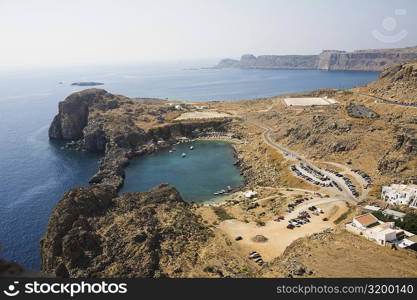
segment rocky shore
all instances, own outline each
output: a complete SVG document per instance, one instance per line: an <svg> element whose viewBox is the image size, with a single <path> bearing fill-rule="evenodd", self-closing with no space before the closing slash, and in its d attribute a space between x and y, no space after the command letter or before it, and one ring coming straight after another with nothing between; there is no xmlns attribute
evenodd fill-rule
<svg viewBox="0 0 417 300"><path fill-rule="evenodd" d="M207 246L207 240L214 237L211 229L203 225L199 216L193 213L191 204L185 203L175 188L167 185L161 185L145 193L127 193L118 196L117 192L123 184L125 174L124 169L133 157L150 153L188 139L198 139L216 134L238 138L233 135L236 125L232 119L186 121L178 122L166 122L144 129L141 122L131 117L130 111L141 111L147 118L143 124L151 122L148 118L167 119L172 110L165 110L166 104L150 105L121 96L111 94L99 89L91 89L72 94L59 104L59 113L55 117L49 129L49 139L67 141L68 147L93 152L103 153L98 172L91 178L89 187L76 187L66 192L53 211L48 224L47 231L41 241L42 272L51 276L68 277L184 277L192 272L203 272L204 263L197 261L200 249ZM223 270L223 262L215 268L223 275L231 271ZM241 159L236 163L241 166Z"/></svg>
<svg viewBox="0 0 417 300"><path fill-rule="evenodd" d="M67 192L54 210L50 219L47 231L41 241L42 269L44 273L62 277L146 277L179 276L195 264L199 248L212 236L211 230L203 225L199 217L190 210L191 205L183 201L177 190L168 185L161 185L145 193L127 193L116 197L111 187L102 185L84 188L75 188Z"/></svg>
<svg viewBox="0 0 417 300"><path fill-rule="evenodd" d="M49 132L50 139L66 141L69 147L103 154L98 171L91 179L88 187L76 187L66 192L53 211L45 234L41 242L42 272L50 276L70 277L247 277L350 276L358 271L350 266L353 258L357 265L375 266L380 256L396 267L395 259L403 254L381 253L381 247L346 233L315 234L294 242L280 257L275 257L260 268L246 257L251 249L241 249L241 239L227 234L221 226L234 219L243 224L252 223L261 228L278 215L282 215L287 203L304 189L313 194L316 188L292 174L290 167L291 162L265 143L261 135L265 129L238 119L183 120L175 121L184 111L178 111L166 101L158 99L132 99L97 89L90 89L71 95L59 104L59 112L52 122ZM246 101L212 102L209 110L236 116L247 116L272 128L271 139L312 160L319 162L339 162L364 171L371 176L376 187L367 197L379 197L378 185L398 180L402 182L415 182L416 124L414 111L398 106L386 106L365 95L373 93L386 93L385 82L392 84L395 95L411 95L415 82L415 66L407 65L385 71L378 82L349 91L324 90L307 93L303 96L330 96L339 102L338 106L299 109L285 106L279 98ZM237 142L233 144L237 165L245 179L245 188L255 190L259 199L247 199L241 191L234 193L221 204L201 206L185 202L173 187L163 184L147 192L117 195L124 180L124 169L132 158L184 141L217 137L226 137ZM356 246L373 250L372 254L350 256ZM362 274L367 276L383 274L397 276L401 270L389 272L385 269ZM186 110L192 112L199 111L198 105L188 104ZM328 257L334 257L343 250L344 256L335 263ZM324 243L329 252L322 252Z"/></svg>
<svg viewBox="0 0 417 300"><path fill-rule="evenodd" d="M116 192L123 185L124 177L124 168L128 165L131 158L153 152L172 145L185 138L192 139L207 135L208 132L225 132L230 119L190 122L178 122L159 125L146 130L140 127L131 117L129 112L138 106L144 113L148 105L137 103L126 97L111 94L101 89L88 89L71 95L59 104L59 112L55 117L49 129L49 138L55 140L64 140L69 142L70 146L92 152L103 153L104 157L100 161L99 171L90 179L90 184L97 185L101 184L112 186ZM152 112L156 118L162 118L170 111L160 110L158 115ZM122 110L123 114L118 111Z"/></svg>

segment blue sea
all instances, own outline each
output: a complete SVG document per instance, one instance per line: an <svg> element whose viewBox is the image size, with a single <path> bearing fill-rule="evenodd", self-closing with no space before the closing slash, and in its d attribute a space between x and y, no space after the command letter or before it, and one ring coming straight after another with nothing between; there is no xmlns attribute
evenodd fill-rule
<svg viewBox="0 0 417 300"><path fill-rule="evenodd" d="M182 198L186 201L192 201L198 203L210 201L215 201L218 197L213 196L213 193L221 190L227 190L228 186L234 189L241 187L244 183L243 179L240 175L239 170L233 165L235 160L233 149L229 143L218 141L196 141L194 142L180 144L173 147L174 151L171 152L167 149L142 157L135 158L126 169L126 179L121 192L138 192L145 191L163 182L169 183L181 191ZM185 158L181 155L186 154ZM192 151L189 147L193 147Z"/></svg>
<svg viewBox="0 0 417 300"><path fill-rule="evenodd" d="M165 65L138 64L128 65L30 69L0 70L0 246L2 250L1 256L8 260L19 262L28 268L40 269L39 240L45 230L52 209L66 190L72 187L87 185L88 180L97 170L99 156L87 153L62 150L60 143L53 143L48 140L47 132L49 124L56 113L58 103L71 93L84 88L69 85L76 81L96 81L106 83L101 87L113 93L134 97L154 97L180 100L201 101L247 99L259 98L322 88L336 88L345 89L364 84L376 79L378 73L368 72L332 72L312 70L280 70L200 69L201 63L174 63ZM144 164L149 171L157 169L156 162L170 159L162 154L134 162L128 171L125 190L141 190L163 181L175 183L186 199L204 200L202 196L221 186L221 181L202 190L200 195L192 195L190 186L178 180L177 169L158 178L155 174L150 181L146 182L146 176L135 171L135 165ZM219 174L238 186L240 180L232 170L231 159L218 164ZM198 183L208 176L207 171L196 169L192 175ZM226 145L218 145L218 151L229 151ZM219 160L215 154L210 159Z"/></svg>

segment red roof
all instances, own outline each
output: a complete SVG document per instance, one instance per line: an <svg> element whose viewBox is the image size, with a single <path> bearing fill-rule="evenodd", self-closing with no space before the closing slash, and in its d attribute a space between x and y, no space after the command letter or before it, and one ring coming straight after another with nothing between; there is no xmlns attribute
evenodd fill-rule
<svg viewBox="0 0 417 300"><path fill-rule="evenodd" d="M364 215L356 217L355 220L359 222L361 225L366 226L373 224L379 221L378 220L375 216L369 213Z"/></svg>

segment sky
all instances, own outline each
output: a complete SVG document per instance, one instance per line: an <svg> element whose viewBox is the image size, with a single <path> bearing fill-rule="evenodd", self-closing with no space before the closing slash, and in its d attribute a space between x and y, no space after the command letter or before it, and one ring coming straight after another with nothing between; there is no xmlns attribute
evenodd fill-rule
<svg viewBox="0 0 417 300"><path fill-rule="evenodd" d="M417 46L417 1L413 0L268 0L0 0L0 66L51 66L86 64L171 61L229 58L239 58L242 54L251 53L255 55L272 54L318 54L324 49L354 50L359 49Z"/></svg>

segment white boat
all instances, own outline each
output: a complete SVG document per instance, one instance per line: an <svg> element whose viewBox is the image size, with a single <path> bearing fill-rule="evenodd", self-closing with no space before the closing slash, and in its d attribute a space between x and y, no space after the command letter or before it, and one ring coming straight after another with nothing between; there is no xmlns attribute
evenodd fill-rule
<svg viewBox="0 0 417 300"><path fill-rule="evenodd" d="M172 153L173 151L174 150L169 150L169 153Z"/></svg>
<svg viewBox="0 0 417 300"><path fill-rule="evenodd" d="M182 156L183 158L187 156L186 155L185 153L182 153Z"/></svg>
<svg viewBox="0 0 417 300"><path fill-rule="evenodd" d="M190 146L189 149L192 150L195 148L192 146Z"/></svg>
<svg viewBox="0 0 417 300"><path fill-rule="evenodd" d="M221 195L227 192L223 189L219 191L213 193L213 195Z"/></svg>

